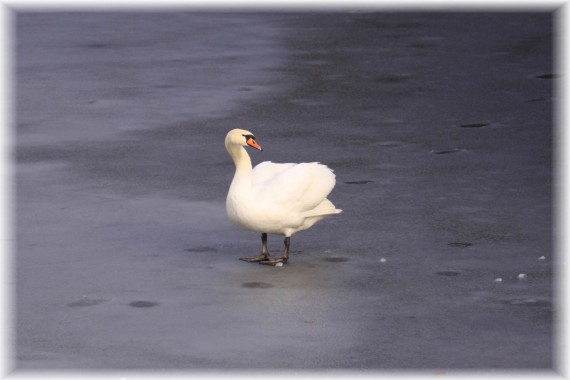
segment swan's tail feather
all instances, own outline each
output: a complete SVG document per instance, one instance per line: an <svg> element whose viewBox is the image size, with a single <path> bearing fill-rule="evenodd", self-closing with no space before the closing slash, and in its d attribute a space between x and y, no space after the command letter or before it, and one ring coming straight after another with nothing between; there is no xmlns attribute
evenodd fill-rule
<svg viewBox="0 0 570 380"><path fill-rule="evenodd" d="M336 208L332 202L325 198L318 206L311 210L307 211L303 213L304 217L309 218L307 217L321 216L335 214L342 212L342 210Z"/></svg>

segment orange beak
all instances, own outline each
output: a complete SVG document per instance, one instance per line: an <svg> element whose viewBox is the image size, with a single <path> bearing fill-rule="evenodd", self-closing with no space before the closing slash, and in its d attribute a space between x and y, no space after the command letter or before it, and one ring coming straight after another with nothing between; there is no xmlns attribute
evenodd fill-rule
<svg viewBox="0 0 570 380"><path fill-rule="evenodd" d="M254 139L253 138L249 138L246 143L250 146L261 151L263 151L262 147L258 145Z"/></svg>

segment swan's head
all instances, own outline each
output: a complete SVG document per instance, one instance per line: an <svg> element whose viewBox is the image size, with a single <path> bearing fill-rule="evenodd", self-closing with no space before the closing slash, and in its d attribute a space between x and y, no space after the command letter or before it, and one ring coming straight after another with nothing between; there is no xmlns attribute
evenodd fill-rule
<svg viewBox="0 0 570 380"><path fill-rule="evenodd" d="M255 137L252 133L246 130L240 129L234 129L227 133L225 141L226 148L232 145L239 145L244 146L248 145L252 147L261 151L264 150L256 142Z"/></svg>

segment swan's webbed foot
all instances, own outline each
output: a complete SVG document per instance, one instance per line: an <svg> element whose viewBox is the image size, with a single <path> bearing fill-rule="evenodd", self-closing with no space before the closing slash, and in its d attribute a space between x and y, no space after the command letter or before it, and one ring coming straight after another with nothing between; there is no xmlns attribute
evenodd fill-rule
<svg viewBox="0 0 570 380"><path fill-rule="evenodd" d="M285 264L288 262L290 246L290 237L286 237L284 241L285 247L285 249L283 253L283 257L275 259L271 259L265 260L260 262L260 264L271 265L275 266L279 263Z"/></svg>
<svg viewBox="0 0 570 380"><path fill-rule="evenodd" d="M284 241L285 247L283 257L274 259L270 257L269 252L267 248L267 233L262 233L261 240L262 238L262 254L254 256L241 257L240 260L248 262L257 262L261 264L270 265L275 266L280 263L285 264L288 262L289 253L290 245L290 237L286 237Z"/></svg>
<svg viewBox="0 0 570 380"><path fill-rule="evenodd" d="M276 266L279 263L286 264L288 260L288 258L284 257L279 258L273 259L269 258L266 260L260 261L260 264Z"/></svg>
<svg viewBox="0 0 570 380"><path fill-rule="evenodd" d="M250 262L261 262L266 261L272 259L268 256L270 255L265 255L261 254L263 255L250 256L242 257L238 258L243 261Z"/></svg>
<svg viewBox="0 0 570 380"><path fill-rule="evenodd" d="M240 257L240 260L248 262L261 262L271 260L267 246L267 233L262 233L261 237L262 243L262 250L261 255L249 256L244 257Z"/></svg>

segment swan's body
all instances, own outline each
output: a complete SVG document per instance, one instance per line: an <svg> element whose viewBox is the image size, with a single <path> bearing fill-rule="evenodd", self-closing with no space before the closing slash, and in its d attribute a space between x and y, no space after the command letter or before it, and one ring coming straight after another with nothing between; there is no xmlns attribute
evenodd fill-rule
<svg viewBox="0 0 570 380"><path fill-rule="evenodd" d="M279 164L266 161L252 168L251 159L243 146L248 145L262 151L251 132L235 128L226 135L225 145L236 166L236 171L227 196L226 207L229 219L237 225L245 229L262 233L262 255L249 258L245 261L256 261L272 263L281 262L286 263L288 258L289 238L295 233L309 228L324 217L342 212L326 198L335 186L335 176L330 168L318 163L291 163ZM270 260L266 245L267 233L285 236L286 251L282 259Z"/></svg>

